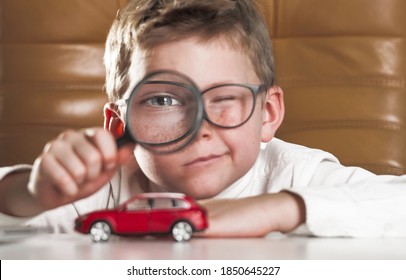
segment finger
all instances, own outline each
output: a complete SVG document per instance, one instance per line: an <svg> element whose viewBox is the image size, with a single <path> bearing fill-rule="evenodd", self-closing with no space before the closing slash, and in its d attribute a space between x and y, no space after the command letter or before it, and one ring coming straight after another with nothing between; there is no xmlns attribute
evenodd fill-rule
<svg viewBox="0 0 406 280"><path fill-rule="evenodd" d="M91 181L86 182L85 184L80 187L80 197L86 197L93 194L99 190L107 184L116 173L116 171L114 170L110 170L108 171L102 172L97 178Z"/></svg>
<svg viewBox="0 0 406 280"><path fill-rule="evenodd" d="M100 153L102 158L102 165L103 169L107 170L111 170L117 168L117 148L115 140L112 134L108 131L104 129L99 129L89 128L84 131L85 136L90 140Z"/></svg>
<svg viewBox="0 0 406 280"><path fill-rule="evenodd" d="M74 156L82 162L85 172L84 180L91 180L97 177L101 171L102 161L102 157L100 152L97 148L92 142L88 140L86 136L82 133L74 131L69 131L62 134L52 147L55 152L59 161L66 164L68 166L70 166ZM61 151L61 144L65 151ZM67 156L71 154L71 157Z"/></svg>
<svg viewBox="0 0 406 280"><path fill-rule="evenodd" d="M74 179L76 184L81 184L85 179L87 175L87 171L85 166L80 157L77 155L72 146L72 144L67 141L68 136L64 136L64 139L62 140L63 137L58 138L57 140L52 142L47 145L45 149L43 158L46 159L51 156L54 157L62 167L66 169Z"/></svg>
<svg viewBox="0 0 406 280"><path fill-rule="evenodd" d="M133 159L134 159L134 154L135 144L133 143L128 143L120 147L120 148L118 152L118 163L121 164L128 162L128 160Z"/></svg>
<svg viewBox="0 0 406 280"><path fill-rule="evenodd" d="M70 173L65 169L53 155L49 155L40 159L39 163L37 180L39 180L33 184L43 184L46 186L48 185L54 187L59 192L63 195L74 196L78 191L78 187L75 181L72 177ZM35 191L37 191L39 187L35 188Z"/></svg>
<svg viewBox="0 0 406 280"><path fill-rule="evenodd" d="M70 145L55 144L53 148L53 155L60 165L62 167L69 173L77 185L81 184L85 181L88 172L87 168L81 159L76 153ZM60 150L57 153L56 150Z"/></svg>
<svg viewBox="0 0 406 280"><path fill-rule="evenodd" d="M90 181L96 178L101 172L103 163L102 162L102 156L99 150L98 150L90 143L86 141L79 141L83 143L80 145L75 145L74 148L75 152L79 156L85 167L86 171L86 180Z"/></svg>
<svg viewBox="0 0 406 280"><path fill-rule="evenodd" d="M91 128L85 130L84 133L93 144L99 147L103 157L105 164L104 168L107 170L114 169L120 164L126 163L129 159L134 157L135 143L129 142L125 144L118 149L117 146L116 140L111 132L107 130L101 129L95 129Z"/></svg>
<svg viewBox="0 0 406 280"><path fill-rule="evenodd" d="M102 162L102 157L100 153L92 142L88 140L84 134L76 131L71 130L63 133L58 137L58 139L51 143L45 151L45 153L54 155L60 164L67 169L67 170L74 178L77 184L81 184L86 180L91 180L97 177L101 170Z"/></svg>

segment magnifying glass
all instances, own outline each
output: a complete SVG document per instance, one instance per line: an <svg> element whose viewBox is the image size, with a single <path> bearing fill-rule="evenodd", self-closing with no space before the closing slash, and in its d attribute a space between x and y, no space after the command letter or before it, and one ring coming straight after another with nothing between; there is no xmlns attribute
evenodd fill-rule
<svg viewBox="0 0 406 280"><path fill-rule="evenodd" d="M167 70L162 70L147 74L133 89L129 98L119 100L115 103L125 109L125 130L123 136L116 140L119 147L130 141L134 142L154 152L161 153L170 153L180 150L192 141L200 127L204 115L203 103L200 92L192 80L186 76L178 72Z"/></svg>

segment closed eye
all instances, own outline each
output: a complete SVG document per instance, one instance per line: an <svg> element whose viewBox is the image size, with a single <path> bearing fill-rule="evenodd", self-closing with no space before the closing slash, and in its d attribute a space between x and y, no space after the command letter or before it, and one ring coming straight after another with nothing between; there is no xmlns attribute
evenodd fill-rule
<svg viewBox="0 0 406 280"><path fill-rule="evenodd" d="M218 103L230 101L236 100L236 96L228 95L230 96L216 96L216 97L211 99L210 102L211 103Z"/></svg>

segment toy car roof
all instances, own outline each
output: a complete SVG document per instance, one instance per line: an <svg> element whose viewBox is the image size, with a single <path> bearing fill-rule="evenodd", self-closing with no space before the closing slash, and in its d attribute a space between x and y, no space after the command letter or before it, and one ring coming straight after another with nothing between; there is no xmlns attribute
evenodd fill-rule
<svg viewBox="0 0 406 280"><path fill-rule="evenodd" d="M150 193L142 193L134 195L132 198L184 198L187 196L184 194L180 193L162 192L152 192Z"/></svg>

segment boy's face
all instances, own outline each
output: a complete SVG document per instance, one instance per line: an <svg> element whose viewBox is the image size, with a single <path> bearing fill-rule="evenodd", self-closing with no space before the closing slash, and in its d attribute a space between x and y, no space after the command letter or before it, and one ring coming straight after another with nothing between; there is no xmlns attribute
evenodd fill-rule
<svg viewBox="0 0 406 280"><path fill-rule="evenodd" d="M220 128L213 125L204 120L202 125L194 141L181 150L170 154L157 154L137 145L134 152L139 166L151 182L150 190L155 191L168 191L185 193L198 199L209 198L217 195L241 177L252 167L258 155L261 141L270 141L283 118L283 108L282 93L274 89L268 90L268 95L262 93L258 95L255 110L249 121L239 127L230 129ZM146 72L162 69L174 70L185 74L191 78L202 91L210 87L227 83L237 83L258 85L262 83L256 75L250 60L244 53L239 50L232 48L226 40L221 38L206 42L199 41L196 37L161 45L154 49L146 62L145 68Z"/></svg>

